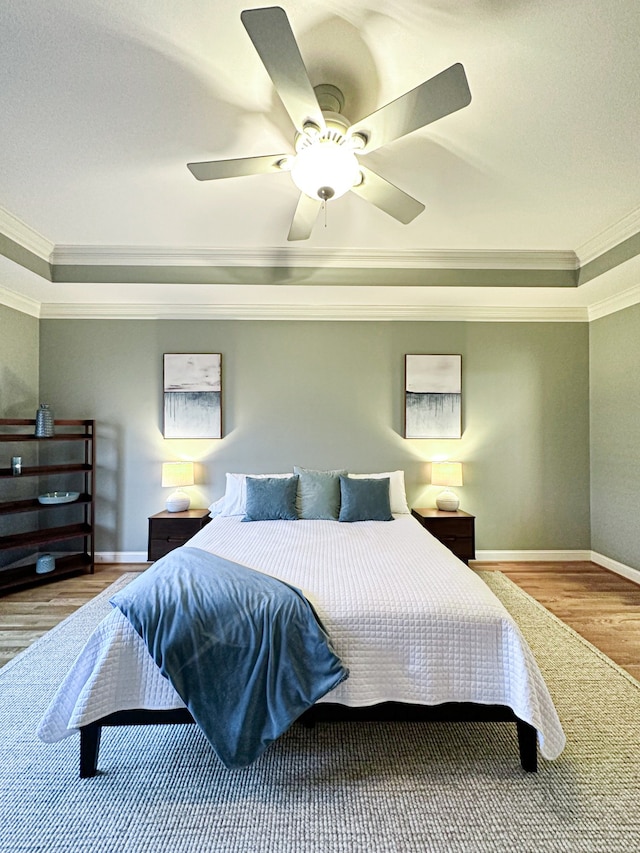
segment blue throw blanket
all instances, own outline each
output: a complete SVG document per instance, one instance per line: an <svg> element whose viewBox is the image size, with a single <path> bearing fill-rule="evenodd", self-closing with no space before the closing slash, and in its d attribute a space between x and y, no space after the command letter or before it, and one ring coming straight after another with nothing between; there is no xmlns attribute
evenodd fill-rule
<svg viewBox="0 0 640 853"><path fill-rule="evenodd" d="M193 547L181 547L168 554L110 599L142 637L158 667L178 693L225 766L234 769L249 765L310 706L349 676L332 648L328 637L311 604L298 589L269 576Z"/></svg>

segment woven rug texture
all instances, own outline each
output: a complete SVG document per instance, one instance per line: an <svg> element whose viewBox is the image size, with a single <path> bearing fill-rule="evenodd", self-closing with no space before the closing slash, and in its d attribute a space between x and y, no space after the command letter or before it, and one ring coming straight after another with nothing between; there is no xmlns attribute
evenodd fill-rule
<svg viewBox="0 0 640 853"><path fill-rule="evenodd" d="M237 771L224 770L195 725L107 729L103 734L98 777L82 780L78 778L79 738L75 736L55 745L40 743L34 731L55 690L94 626L109 611L108 596L130 579L126 576L0 669L0 850L6 853L22 851L109 853L136 851L278 853L424 853L579 851L621 853L640 850L640 684L501 574L485 571L481 575L517 619L542 668L567 736L567 748L555 762L541 760L538 774L524 774L519 765L514 724L325 723L310 731L296 724L250 768Z"/></svg>

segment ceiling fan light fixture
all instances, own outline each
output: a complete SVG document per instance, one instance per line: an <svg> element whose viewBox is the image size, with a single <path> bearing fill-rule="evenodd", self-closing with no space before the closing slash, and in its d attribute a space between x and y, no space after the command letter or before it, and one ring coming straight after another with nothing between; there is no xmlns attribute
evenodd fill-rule
<svg viewBox="0 0 640 853"><path fill-rule="evenodd" d="M310 121L306 121L303 125L303 137L306 135L310 139L314 139L318 137L322 132L320 127L314 122Z"/></svg>
<svg viewBox="0 0 640 853"><path fill-rule="evenodd" d="M292 179L300 191L314 199L339 198L360 181L360 169L358 161L353 151L349 146L321 137L301 147L296 156L291 171Z"/></svg>
<svg viewBox="0 0 640 853"><path fill-rule="evenodd" d="M278 6L242 10L241 20L258 55L296 131L294 139L295 155L263 155L186 164L196 180L205 181L249 175L260 175L278 171L289 171L300 194L287 240L308 240L321 203L351 191L406 226L425 210L424 205L370 168L360 165L359 158L467 106L472 100L463 64L454 64L352 125L342 113L345 101L342 91L334 85L325 83L312 86L294 34L285 11Z"/></svg>
<svg viewBox="0 0 640 853"><path fill-rule="evenodd" d="M348 141L350 145L354 151L361 151L361 152L365 149L368 142L368 137L365 133L356 131L348 136Z"/></svg>

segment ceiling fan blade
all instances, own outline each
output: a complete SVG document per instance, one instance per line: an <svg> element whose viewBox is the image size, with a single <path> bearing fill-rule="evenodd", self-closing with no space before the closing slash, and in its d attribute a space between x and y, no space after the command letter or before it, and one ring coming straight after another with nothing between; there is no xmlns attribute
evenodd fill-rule
<svg viewBox="0 0 640 853"><path fill-rule="evenodd" d="M188 163L187 166L197 180L202 181L250 175L262 174L282 171L280 163L288 156L284 154L272 155L192 163Z"/></svg>
<svg viewBox="0 0 640 853"><path fill-rule="evenodd" d="M309 238L323 203L319 200L314 199L301 192L287 239L290 241L304 240Z"/></svg>
<svg viewBox="0 0 640 853"><path fill-rule="evenodd" d="M361 120L351 126L350 133L356 132L365 135L368 141L362 153L368 153L419 128L427 125L468 105L472 99L463 65L457 63Z"/></svg>
<svg viewBox="0 0 640 853"><path fill-rule="evenodd" d="M280 6L245 10L241 14L241 19L249 36L267 71L296 129L301 132L305 123L312 120L321 130L325 129L325 122L287 16Z"/></svg>
<svg viewBox="0 0 640 853"><path fill-rule="evenodd" d="M363 180L361 184L352 188L351 191L368 201L381 210L404 224L408 224L425 209L424 205L373 171L361 165L361 171L363 175Z"/></svg>

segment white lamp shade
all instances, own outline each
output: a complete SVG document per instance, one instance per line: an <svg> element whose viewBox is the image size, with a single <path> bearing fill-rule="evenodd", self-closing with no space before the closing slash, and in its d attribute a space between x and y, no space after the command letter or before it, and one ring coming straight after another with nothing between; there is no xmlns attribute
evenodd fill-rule
<svg viewBox="0 0 640 853"><path fill-rule="evenodd" d="M194 485L194 467L193 462L171 462L162 464L162 487L177 487Z"/></svg>
<svg viewBox="0 0 640 853"><path fill-rule="evenodd" d="M162 468L162 486L176 489L169 496L166 501L166 509L170 512L178 512L187 510L190 505L190 498L180 487L194 484L194 466L192 462L173 462L171 463L163 463Z"/></svg>
<svg viewBox="0 0 640 853"><path fill-rule="evenodd" d="M433 462L431 468L431 484L454 487L459 487L463 485L462 468L462 463L458 462Z"/></svg>

